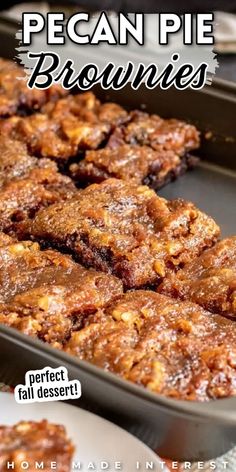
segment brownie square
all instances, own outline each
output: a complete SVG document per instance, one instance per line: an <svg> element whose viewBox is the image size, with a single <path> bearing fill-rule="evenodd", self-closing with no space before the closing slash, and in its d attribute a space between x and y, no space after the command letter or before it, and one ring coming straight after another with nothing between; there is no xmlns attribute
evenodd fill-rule
<svg viewBox="0 0 236 472"><path fill-rule="evenodd" d="M22 421L13 426L0 426L0 471L5 472L9 470L8 464L14 463L14 470L18 472L22 470L21 463L26 463L28 471L34 472L38 469L37 464L43 463L43 470L49 472L52 467L52 463L56 463L58 472L70 472L71 468L72 459L74 451L74 447L71 441L68 437L64 426L50 423L45 420L39 422L27 421Z"/></svg>
<svg viewBox="0 0 236 472"><path fill-rule="evenodd" d="M22 67L18 66L15 62L0 58L0 116L5 117L24 112L32 112L39 109L48 101L53 100L53 101L69 93L59 85L53 85L49 88L44 90L33 89L29 89L27 85L27 76Z"/></svg>
<svg viewBox="0 0 236 472"><path fill-rule="evenodd" d="M118 105L111 103L101 104L92 93L89 92L84 94L72 95L60 100L55 103L50 103L42 108L42 113L37 113L33 115L25 117L13 117L1 123L0 128L2 134L18 139L27 143L29 151L39 157L48 157L54 159L62 165L70 158L87 149L95 149L102 144L102 143L116 125L124 121L128 115L126 111Z"/></svg>
<svg viewBox="0 0 236 472"><path fill-rule="evenodd" d="M197 159L187 153L190 151L199 147L199 133L195 127L184 122L172 119L165 120L156 115L151 115L137 111L133 111L129 115L125 122L116 126L105 147L101 149L86 151L85 158L78 162L74 163L70 166L70 175L76 180L82 184L97 183L111 177L119 178L139 184L143 183L148 185L157 190L170 181L175 179L189 168L196 164Z"/></svg>
<svg viewBox="0 0 236 472"><path fill-rule="evenodd" d="M209 313L199 306L193 303L174 300L154 292L140 290L126 293L114 301L107 307L86 319L82 329L72 334L64 349L68 353L76 356L80 359L90 362L127 380L131 381L156 393L178 399L205 401L212 399L225 397L236 394L236 325L231 321L223 317Z"/></svg>
<svg viewBox="0 0 236 472"><path fill-rule="evenodd" d="M172 151L160 150L155 151L150 147L146 146L130 145L125 144L113 149L108 147L92 151L87 151L84 159L76 163L71 164L70 169L70 176L81 185L87 185L93 183L98 183L111 177L125 180L133 183L140 184L144 183L157 190L184 173L187 169L193 167L196 161L195 158L188 156L181 158Z"/></svg>
<svg viewBox="0 0 236 472"><path fill-rule="evenodd" d="M78 328L84 317L92 313L123 292L122 282L111 275L86 269L73 261L70 257L53 250L41 251L37 243L25 241L10 244L0 249L0 323L13 327L24 333L51 343L62 342L68 338L72 329Z"/></svg>
<svg viewBox="0 0 236 472"><path fill-rule="evenodd" d="M139 186L116 179L109 179L99 184L94 184L81 191L76 196L65 202L59 203L37 213L33 221L29 221L21 226L22 236L30 235L31 238L67 251L71 253L85 266L112 273L122 279L126 288L134 288L148 286L159 283L170 273L175 272L196 257L205 249L212 246L218 238L219 229L214 220L199 210L191 203L181 200L168 201L157 196L154 191L145 186Z"/></svg>
<svg viewBox="0 0 236 472"><path fill-rule="evenodd" d="M128 122L121 127L117 127L111 136L108 145L113 148L119 146L123 143L132 144L146 145L151 147L155 150L171 150L176 154L182 156L186 153L199 147L200 141L199 133L195 126L189 124L183 121L175 119L164 119L157 115L152 115L139 111L132 111Z"/></svg>
<svg viewBox="0 0 236 472"><path fill-rule="evenodd" d="M233 237L225 239L216 244L213 248L207 250L196 259L187 265L174 276L168 277L164 281L159 288L159 292L178 298L185 300L190 300L200 305L211 312L236 318L236 236Z"/></svg>

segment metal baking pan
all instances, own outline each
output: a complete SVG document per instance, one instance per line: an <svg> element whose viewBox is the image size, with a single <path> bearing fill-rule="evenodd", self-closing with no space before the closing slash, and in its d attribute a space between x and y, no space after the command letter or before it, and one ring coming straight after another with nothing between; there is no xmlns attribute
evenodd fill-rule
<svg viewBox="0 0 236 472"><path fill-rule="evenodd" d="M138 435L153 447L161 456L182 460L204 460L221 455L236 444L236 397L204 403L178 401L156 395L145 389L136 386L83 361L78 360L6 327L0 326L0 380L13 385L23 381L26 370L50 366L54 367L64 365L68 368L70 379L77 378L81 381L83 394L79 404L109 418ZM172 116L185 119L195 123L202 132L203 140L199 154L203 162L198 168L165 187L160 194L168 198L183 197L192 201L215 218L222 228L222 236L236 234L236 210L235 199L236 177L236 135L235 131L236 103L236 86L220 81L215 80L213 85L198 92L189 90L181 93L174 89L163 92L158 89L152 91L142 88L135 92L128 87L117 93L113 91L107 96L104 91L97 89L98 95L102 98L114 99L125 106L136 108L143 106L150 112L155 112L167 117ZM0 56L11 57L15 55L15 46L14 33L17 26L5 20L0 26Z"/></svg>

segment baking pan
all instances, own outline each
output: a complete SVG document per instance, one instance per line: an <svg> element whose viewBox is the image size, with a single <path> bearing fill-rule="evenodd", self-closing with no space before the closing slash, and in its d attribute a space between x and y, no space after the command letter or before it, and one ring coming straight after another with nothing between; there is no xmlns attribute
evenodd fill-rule
<svg viewBox="0 0 236 472"><path fill-rule="evenodd" d="M130 430L132 424L132 432L146 440L161 456L182 460L206 460L224 453L236 444L236 397L204 403L179 401L156 395L143 388L138 387L96 367L52 348L4 326L0 326L0 380L13 385L24 381L25 372L30 369L64 365L68 368L70 379L77 378L82 382L82 399L78 401L79 405L96 411ZM129 86L118 92L106 93L97 87L95 91L103 99L114 99L119 103L129 108L145 108L150 112L155 112L167 117L183 118L196 124L202 132L203 140L201 149L198 153L202 158L202 163L198 168L165 187L160 194L168 198L183 197L192 201L215 218L222 228L222 236L235 234L236 209L235 200L236 176L236 138L235 134L236 100L236 86L215 80L212 86L197 92L190 90L179 92L175 89L164 91L157 89L150 91L144 87L134 92ZM14 34L16 27L13 23L4 21L0 26L0 56L11 57L15 55L15 45Z"/></svg>

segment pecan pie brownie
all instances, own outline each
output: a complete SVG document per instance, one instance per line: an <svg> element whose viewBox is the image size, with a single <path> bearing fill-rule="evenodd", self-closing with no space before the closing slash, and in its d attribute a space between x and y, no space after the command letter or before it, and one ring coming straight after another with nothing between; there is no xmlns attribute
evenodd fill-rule
<svg viewBox="0 0 236 472"><path fill-rule="evenodd" d="M70 165L70 176L81 185L101 182L106 179L113 177L121 179L138 184L144 183L157 190L182 174L189 168L193 167L197 159L191 156L179 157L176 153L171 150L154 150L150 147L146 146L132 145L125 144L113 149L108 147L96 150L87 151L84 159Z"/></svg>
<svg viewBox="0 0 236 472"><path fill-rule="evenodd" d="M27 466L27 470L34 472L39 469L37 464L43 463L43 471L48 472L52 471L52 463L56 463L56 470L59 472L70 472L72 459L74 451L74 447L71 441L68 437L65 429L62 425L52 424L45 420L39 422L29 421L22 421L13 426L0 426L0 472L7 472L10 468L7 464L14 464L14 470L18 472L22 470L22 462Z"/></svg>
<svg viewBox="0 0 236 472"><path fill-rule="evenodd" d="M112 302L109 306L84 320L84 327L78 331L73 333L64 348L66 352L92 363L125 379L147 388L156 393L178 399L205 401L212 399L227 397L236 394L236 325L222 316L211 314L198 305L192 303L175 300L153 292L141 290L127 293Z"/></svg>
<svg viewBox="0 0 236 472"><path fill-rule="evenodd" d="M116 124L122 123L129 114L123 108L116 104L111 103L101 104L94 94L89 92L83 94L71 95L54 103L49 104L43 108L41 113L36 113L30 116L24 117L15 116L7 120L2 121L0 128L2 134L18 139L26 143L30 152L40 157L48 157L58 161L61 165L67 161L70 157L75 156L81 151L88 149L96 149L108 136Z"/></svg>
<svg viewBox="0 0 236 472"><path fill-rule="evenodd" d="M175 119L164 119L157 115L153 115L136 110L130 113L130 118L128 122L122 126L116 128L114 132L111 136L108 145L113 148L119 146L123 143L135 145L135 144L151 146L154 150L171 150L182 157L186 152L198 148L200 143L199 133L196 127L183 121Z"/></svg>
<svg viewBox="0 0 236 472"><path fill-rule="evenodd" d="M70 252L85 266L112 273L122 279L126 288L144 287L159 283L170 273L174 272L196 257L205 249L212 246L218 238L219 229L214 220L199 210L191 203L181 200L168 201L163 198L158 197L154 191L145 186L139 186L116 179L109 179L99 184L94 184L81 191L75 196L65 202L56 204L38 212L33 220L25 222L22 226L22 236L26 236L48 245Z"/></svg>
<svg viewBox="0 0 236 472"><path fill-rule="evenodd" d="M62 342L70 335L71 330L79 327L82 319L95 311L123 292L122 282L114 276L87 269L72 261L70 257L53 250L41 251L37 243L25 242L16 242L0 248L0 323L13 327L25 333L51 343Z"/></svg>

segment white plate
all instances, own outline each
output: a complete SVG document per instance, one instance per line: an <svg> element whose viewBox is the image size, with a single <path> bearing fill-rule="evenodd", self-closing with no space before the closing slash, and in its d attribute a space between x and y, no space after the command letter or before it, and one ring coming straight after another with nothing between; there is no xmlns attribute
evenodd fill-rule
<svg viewBox="0 0 236 472"><path fill-rule="evenodd" d="M122 462L122 472L130 472L150 470L150 464L148 469L146 463L154 463L153 469L157 472L168 472L168 468L163 468L157 455L139 440L124 430L100 417L81 409L62 402L47 402L22 405L15 403L14 395L7 393L0 393L0 425L12 425L23 420L30 420L35 421L46 419L51 422L61 424L65 426L69 436L76 447L74 458L74 463L81 462L81 469L73 467L75 471L81 470L84 472L107 470L109 472L116 472L118 469L114 462ZM102 461L109 463L109 467L105 469L106 465L101 466ZM140 462L140 468L137 467L137 462Z"/></svg>

